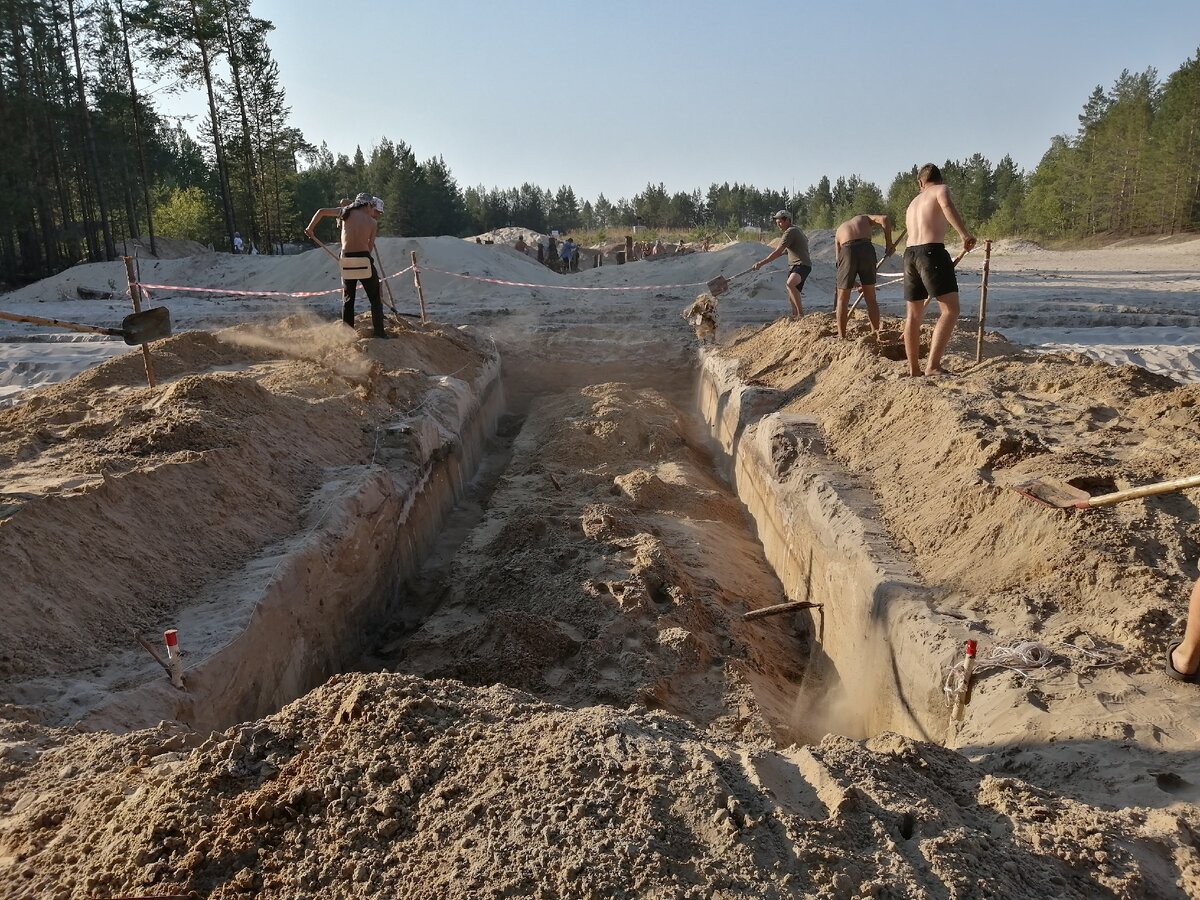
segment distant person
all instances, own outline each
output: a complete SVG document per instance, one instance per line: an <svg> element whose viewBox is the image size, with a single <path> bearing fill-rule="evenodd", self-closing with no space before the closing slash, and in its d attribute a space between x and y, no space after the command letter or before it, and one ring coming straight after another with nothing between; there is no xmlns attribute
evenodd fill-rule
<svg viewBox="0 0 1200 900"><path fill-rule="evenodd" d="M523 234L519 234L517 239L514 245L514 249L524 255L528 255L528 246L525 241Z"/></svg>
<svg viewBox="0 0 1200 900"><path fill-rule="evenodd" d="M545 264L545 253L546 249L543 241L539 238L537 245L537 259L539 263Z"/></svg>
<svg viewBox="0 0 1200 900"><path fill-rule="evenodd" d="M1189 610L1183 639L1168 648L1165 661L1166 674L1173 679L1194 684L1200 684L1200 578L1193 585L1190 597Z"/></svg>
<svg viewBox="0 0 1200 900"><path fill-rule="evenodd" d="M953 226L962 238L964 249L969 251L976 245L976 239L965 226L936 165L928 163L918 171L919 193L907 207L906 220L908 245L904 255L904 290L907 312L904 328L904 341L909 376L920 376L920 333L926 299L935 298L939 304L940 314L934 329L925 376L941 376L949 374L942 367L942 360L959 315L959 296L954 264L944 244L947 225Z"/></svg>
<svg viewBox="0 0 1200 900"><path fill-rule="evenodd" d="M235 232L233 238L233 243L232 245L234 254L242 254L244 251L244 244L243 240L238 232Z"/></svg>
<svg viewBox="0 0 1200 900"><path fill-rule="evenodd" d="M880 315L876 294L876 270L878 262L875 246L871 239L872 232L877 226L883 229L885 241L885 258L894 251L891 220L888 216L880 214L864 214L853 217L839 225L835 233L835 256L836 268L835 303L838 333L841 338L846 339L849 314L849 299L856 280L861 284L871 327L877 338L880 330Z"/></svg>
<svg viewBox="0 0 1200 900"><path fill-rule="evenodd" d="M758 270L780 256L786 251L788 255L789 270L785 285L792 312L792 319L798 319L803 315L801 295L806 280L812 269L807 239L799 227L793 225L790 213L785 210L781 210L774 215L774 221L782 233L779 246L765 258L752 266L752 270Z"/></svg>
<svg viewBox="0 0 1200 900"><path fill-rule="evenodd" d="M383 199L361 192L347 207L322 208L316 212L304 232L311 237L315 237L315 228L318 222L327 215L338 215L341 222L341 259L366 258L370 275L343 279L342 322L350 327L354 328L354 309L357 284L361 282L370 304L374 338L387 338L382 307L379 276L375 269L372 257L377 233L377 222L384 209Z"/></svg>
<svg viewBox="0 0 1200 900"><path fill-rule="evenodd" d="M554 236L548 237L548 243L545 262L553 271L558 272L558 267L560 263L558 242Z"/></svg>
<svg viewBox="0 0 1200 900"><path fill-rule="evenodd" d="M568 274L571 270L572 256L575 250L575 245L572 238L568 236L561 246L559 256L561 263L561 271Z"/></svg>
<svg viewBox="0 0 1200 900"><path fill-rule="evenodd" d="M258 252L257 246L252 243L251 246L250 255L254 256L255 255L259 255L259 250Z"/></svg>
<svg viewBox="0 0 1200 900"><path fill-rule="evenodd" d="M708 252L710 248L710 240L708 236L705 236L703 240L703 252Z"/></svg>
<svg viewBox="0 0 1200 900"><path fill-rule="evenodd" d="M573 245L570 262L572 272L578 272L580 267L580 249L578 245Z"/></svg>
<svg viewBox="0 0 1200 900"><path fill-rule="evenodd" d="M655 256L661 255L665 253L665 246L660 237L655 242L653 247L652 254Z"/></svg>

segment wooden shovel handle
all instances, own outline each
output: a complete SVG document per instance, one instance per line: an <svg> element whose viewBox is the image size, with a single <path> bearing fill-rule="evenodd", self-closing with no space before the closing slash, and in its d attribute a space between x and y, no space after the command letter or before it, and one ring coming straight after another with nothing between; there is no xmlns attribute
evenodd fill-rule
<svg viewBox="0 0 1200 900"><path fill-rule="evenodd" d="M125 333L120 329L109 328L40 317L21 315L5 312L0 312L0 319L62 328L79 332L103 334L113 336L121 336Z"/></svg>
<svg viewBox="0 0 1200 900"><path fill-rule="evenodd" d="M1097 496L1075 503L1075 508L1084 509L1111 505L1128 500L1174 492L1200 486L1200 475L1194 475Z"/></svg>

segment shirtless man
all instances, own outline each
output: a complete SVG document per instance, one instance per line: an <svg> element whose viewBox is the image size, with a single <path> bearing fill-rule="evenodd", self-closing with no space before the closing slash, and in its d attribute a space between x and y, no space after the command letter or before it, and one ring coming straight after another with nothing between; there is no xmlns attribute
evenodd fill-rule
<svg viewBox="0 0 1200 900"><path fill-rule="evenodd" d="M906 210L908 245L904 255L904 289L907 311L904 329L904 342L910 376L919 376L920 331L926 299L933 297L938 301L940 313L933 335L925 376L948 375L940 364L959 315L959 295L953 262L944 245L947 224L953 226L963 240L964 249L969 251L976 245L976 239L966 228L937 167L929 162L918 171L919 192Z"/></svg>
<svg viewBox="0 0 1200 900"><path fill-rule="evenodd" d="M885 258L894 251L890 217L880 214L862 214L854 217L839 225L835 234L835 250L836 272L835 303L838 333L841 338L846 339L849 314L849 298L856 279L861 283L872 330L878 340L880 329L880 315L876 297L876 280L877 254L870 237L875 226L883 228L885 241Z"/></svg>
<svg viewBox="0 0 1200 900"><path fill-rule="evenodd" d="M353 328L356 285L361 282L371 307L374 338L386 338L379 280L372 257L377 233L377 221L383 210L383 200L361 192L350 205L343 207L324 208L317 210L304 232L311 237L315 237L315 226L325 216L339 216L341 221L341 258L365 257L370 265L370 277L343 280L342 322Z"/></svg>
<svg viewBox="0 0 1200 900"><path fill-rule="evenodd" d="M793 225L790 214L787 210L781 210L774 215L774 221L783 233L778 247L764 259L755 263L751 268L756 271L780 256L786 251L789 258L789 272L785 285L792 311L792 318L797 319L802 316L801 293L806 279L812 270L806 235L798 227Z"/></svg>

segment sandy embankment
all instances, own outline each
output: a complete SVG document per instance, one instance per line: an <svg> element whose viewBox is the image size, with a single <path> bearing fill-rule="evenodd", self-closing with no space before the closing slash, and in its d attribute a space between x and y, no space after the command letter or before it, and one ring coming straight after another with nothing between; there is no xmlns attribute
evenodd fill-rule
<svg viewBox="0 0 1200 900"><path fill-rule="evenodd" d="M960 741L981 761L893 735L790 749L777 708L808 632L790 620L746 630L737 615L781 596L675 397L630 386L575 387L621 367L644 378L675 365L692 343L677 313L708 276L740 270L759 247L580 274L572 285L662 285L656 296L484 288L432 272L424 279L433 307L487 327L511 362L519 395L532 401L493 490L433 590L442 606L422 627L382 633L369 662L396 672L341 676L271 717L212 735L170 725L117 737L7 721L0 739L0 873L0 896L199 890L212 896L354 896L385 883L418 898L540 891L581 896L1046 896L1200 896L1193 695L1155 673L1153 657L1179 628L1182 593L1200 543L1192 495L1158 498L1081 516L1030 507L1002 486L1021 474L1081 477L1094 489L1180 473L1197 454L1196 389L1074 357L1036 358L994 341L982 367L952 354L959 381L901 383L867 345L838 343L827 314L759 328L781 310L777 271L744 280L722 304L723 327L756 323L721 352L740 359L745 380L781 390L784 410L818 419L830 456L872 488L890 539L934 593L934 606L993 643L1032 636L1060 650L1059 663L1033 683L1003 669L983 673ZM374 429L474 358L453 331L295 353L302 330L252 349L187 335L164 345L170 405L136 384L138 357L122 359L0 415L6 471L31 489L0 527L0 538L40 522L14 554L37 589L10 610L8 691L67 669L84 679L121 645L112 607L95 606L93 583L145 613L151 630L278 537L304 528L304 503L336 467L371 464ZM146 480L148 505L120 521L122 546L91 546L107 525L107 504L78 505L82 515L43 517L59 493L96 494L105 468ZM531 281L534 270L506 250L437 240L420 247L438 268ZM230 461L229 474L201 492L204 456ZM86 618L101 647L72 636L67 615ZM819 240L814 295L832 280ZM1102 651L1110 669L1061 649L1068 645ZM194 476L155 484L155 472L174 469Z"/></svg>

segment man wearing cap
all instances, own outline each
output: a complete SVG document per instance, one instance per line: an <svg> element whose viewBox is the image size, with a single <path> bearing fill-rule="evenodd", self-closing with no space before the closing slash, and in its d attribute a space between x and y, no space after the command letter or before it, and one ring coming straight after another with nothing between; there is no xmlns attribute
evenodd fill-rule
<svg viewBox="0 0 1200 900"><path fill-rule="evenodd" d="M839 225L835 233L835 256L836 268L835 305L838 333L841 338L846 339L849 314L849 299L856 280L860 283L872 329L877 338L880 330L880 314L876 296L876 281L877 255L871 236L875 227L883 228L885 241L885 258L894 251L890 217L880 214L862 214L854 217Z"/></svg>
<svg viewBox="0 0 1200 900"><path fill-rule="evenodd" d="M789 273L785 284L792 311L792 318L796 319L802 316L801 294L805 282L812 269L806 236L798 227L792 224L790 213L785 210L781 210L774 215L774 221L783 233L778 246L764 259L755 263L751 268L755 271L771 262L786 252L788 253Z"/></svg>
<svg viewBox="0 0 1200 900"><path fill-rule="evenodd" d="M338 215L341 221L341 256L343 260L351 258L366 258L371 275L343 279L343 294L342 321L352 328L354 324L354 309L357 284L361 282L370 304L374 338L386 338L379 280L372 257L377 233L377 221L383 211L383 199L361 192L347 207L322 208L316 212L304 232L315 239L315 225L327 215Z"/></svg>

